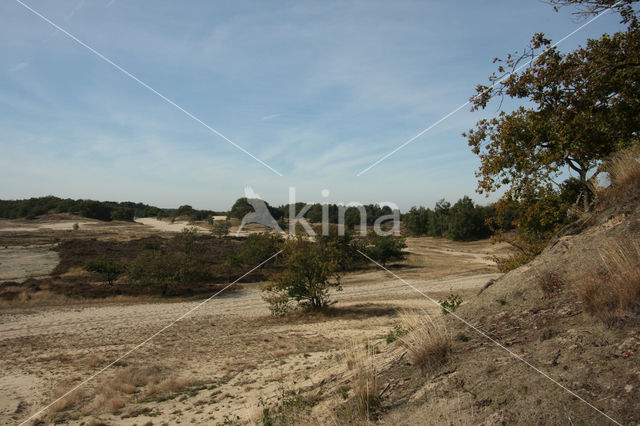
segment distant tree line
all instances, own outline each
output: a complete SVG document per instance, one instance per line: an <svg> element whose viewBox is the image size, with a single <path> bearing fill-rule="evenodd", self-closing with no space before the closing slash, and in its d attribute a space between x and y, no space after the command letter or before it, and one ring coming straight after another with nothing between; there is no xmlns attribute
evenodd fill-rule
<svg viewBox="0 0 640 426"><path fill-rule="evenodd" d="M446 237L458 241L470 241L489 237L492 233L489 223L496 214L496 209L493 205L485 206L476 205L468 196L464 196L453 205L443 199L439 200L433 209L422 207L412 207L402 218L406 233L411 236L421 236Z"/></svg>
<svg viewBox="0 0 640 426"><path fill-rule="evenodd" d="M11 219L23 218L32 219L45 214L54 213L69 213L84 217L105 221L117 220L132 221L134 217L142 217L166 215L166 212L159 208L140 203L126 202L115 202L105 201L64 199L53 196L48 196L21 200L0 200L0 217Z"/></svg>
<svg viewBox="0 0 640 426"><path fill-rule="evenodd" d="M311 205L303 216L307 220L312 223L318 223L322 222L323 216L323 206L326 206L327 210L328 223L336 224L339 223L340 207L338 204L324 204L316 203ZM393 212L391 208L387 206L382 206L375 204L362 205L365 212L367 226L372 226L378 218L392 214ZM229 213L229 217L234 218L241 219L248 213L252 212L253 208L246 197L237 200L232 207ZM344 224L351 229L360 225L361 221L360 208L356 207L347 207L344 212ZM274 219L281 221L290 217L291 204L287 204L274 207L265 202L270 212ZM308 203L300 202L293 205L294 211L296 216L300 214Z"/></svg>
<svg viewBox="0 0 640 426"><path fill-rule="evenodd" d="M165 215L172 219L175 219L179 217L188 217L190 221L194 222L196 221L209 220L212 224L213 222L212 216L223 216L227 214L227 212L221 212L209 210L198 210L189 205L183 205L176 209L165 209L164 211ZM164 216L157 215L157 217L162 217Z"/></svg>
<svg viewBox="0 0 640 426"><path fill-rule="evenodd" d="M135 218L146 217L170 218L174 219L178 217L188 217L190 221L197 221L210 219L213 215L225 215L227 212L218 212L210 210L197 210L188 205L181 206L177 209L165 209L141 203L86 200L63 199L55 196L47 196L20 200L0 200L0 218L15 219L21 218L32 219L45 214L56 213L67 213L98 220L107 221L116 220L131 221Z"/></svg>

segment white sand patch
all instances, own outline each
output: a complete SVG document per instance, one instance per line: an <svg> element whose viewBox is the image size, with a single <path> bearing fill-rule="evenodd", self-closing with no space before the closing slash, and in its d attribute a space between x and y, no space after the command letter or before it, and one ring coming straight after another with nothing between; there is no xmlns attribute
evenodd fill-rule
<svg viewBox="0 0 640 426"><path fill-rule="evenodd" d="M4 227L0 226L0 231L5 232L32 232L49 229L52 230L73 230L74 224L78 224L79 229L95 224L95 222L87 221L76 221L70 220L68 221L44 222L30 224L28 223L15 226L17 223L12 223L13 226Z"/></svg>
<svg viewBox="0 0 640 426"><path fill-rule="evenodd" d="M163 232L182 232L186 228L195 228L201 231L206 232L210 231L206 228L201 226L191 225L185 221L176 221L172 223L167 220L162 220L155 218L136 218L135 222L148 226Z"/></svg>
<svg viewBox="0 0 640 426"><path fill-rule="evenodd" d="M56 267L60 260L57 252L44 248L0 248L0 282L5 281L16 281L20 282L29 278L47 276Z"/></svg>

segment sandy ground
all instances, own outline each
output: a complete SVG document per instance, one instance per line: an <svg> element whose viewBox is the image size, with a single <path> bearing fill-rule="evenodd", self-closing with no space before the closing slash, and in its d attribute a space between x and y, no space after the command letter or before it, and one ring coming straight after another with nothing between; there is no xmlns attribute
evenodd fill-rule
<svg viewBox="0 0 640 426"><path fill-rule="evenodd" d="M186 228L195 228L199 231L203 231L208 232L208 229L201 226L194 225L190 225L187 221L179 221L171 222L167 220L160 220L156 218L137 218L135 222L139 223L158 231L165 232L182 232Z"/></svg>
<svg viewBox="0 0 640 426"><path fill-rule="evenodd" d="M40 277L49 275L59 262L59 257L58 253L47 248L0 248L0 282L7 281L15 281L20 282L29 278Z"/></svg>
<svg viewBox="0 0 640 426"><path fill-rule="evenodd" d="M436 300L454 292L466 300L472 298L486 281L499 275L487 256L505 248L491 246L488 242L458 243L428 238L408 239L408 260L402 265L389 266L392 271L410 283L415 290L380 269L350 274L343 279L343 291L335 293L335 312L329 316L281 320L270 316L257 285L250 285L239 291L221 295L200 306L198 302L120 302L116 299L45 307L7 306L0 310L0 358L4 367L0 383L0 424L14 424L23 421L71 388L157 333L161 332L117 364L112 366L71 396L56 404L41 416L46 422L59 421L77 425L92 419L112 424L178 423L223 424L232 421L243 423L260 420L260 401L275 401L286 391L323 382L336 386L345 373L344 358L354 346L369 340L381 341L397 321L397 310L403 308L425 309L437 314L439 307L415 289ZM56 261L47 250L20 252L15 250L4 252L2 260L12 256L24 264L23 271L46 273ZM121 395L114 391L124 379L145 368L153 368L158 382ZM176 231L161 224L145 220L144 226L170 232ZM195 310L178 322L174 321L198 306ZM65 410L66 400L75 408ZM3 274L19 274L1 269Z"/></svg>
<svg viewBox="0 0 640 426"><path fill-rule="evenodd" d="M80 229L83 228L94 225L96 222L86 221L79 221L70 220L66 221L47 222L31 223L14 223L19 226L1 226L1 232L35 232L43 230L72 230L74 225L77 224Z"/></svg>
<svg viewBox="0 0 640 426"><path fill-rule="evenodd" d="M147 228L162 232L181 232L187 228L194 228L198 230L198 232L209 232L210 228L201 225L189 223L188 221L175 221L172 223L167 220L160 220L156 218L139 218L134 221L147 227ZM239 231L239 225L231 226L229 233L230 235L240 237L245 237L253 233L268 231L270 230L262 225L250 224L245 226ZM213 216L214 221L226 220L226 216ZM234 223L239 221L233 220Z"/></svg>

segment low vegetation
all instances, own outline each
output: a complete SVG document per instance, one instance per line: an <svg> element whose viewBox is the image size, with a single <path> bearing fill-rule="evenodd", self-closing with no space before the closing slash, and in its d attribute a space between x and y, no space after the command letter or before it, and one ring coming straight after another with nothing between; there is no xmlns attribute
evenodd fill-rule
<svg viewBox="0 0 640 426"><path fill-rule="evenodd" d="M448 333L447 328L443 321L431 316L425 312L420 314L406 311L401 313L401 317L402 327L408 331L398 339L407 350L409 358L413 364L417 367L424 373L430 373L437 368L448 361L451 353L451 339Z"/></svg>
<svg viewBox="0 0 640 426"><path fill-rule="evenodd" d="M406 244L404 238L391 235L379 235L373 232L368 235L365 250L366 254L372 259L384 266L390 261L399 260L403 259L406 256L402 249L406 248Z"/></svg>
<svg viewBox="0 0 640 426"><path fill-rule="evenodd" d="M367 420L375 420L378 414L380 407L380 387L378 379L378 370L375 358L376 349L368 342L364 351L356 345L350 352L350 356L347 363L352 373L352 388L355 395L356 406L361 415Z"/></svg>
<svg viewBox="0 0 640 426"><path fill-rule="evenodd" d="M214 221L211 230L212 235L213 235L220 238L228 235L231 227L231 224L229 220L221 220L217 221Z"/></svg>
<svg viewBox="0 0 640 426"><path fill-rule="evenodd" d="M282 237L278 234L266 232L250 234L242 243L241 248L233 253L226 253L226 261L228 265L233 266L255 267L271 257L278 252L279 247L282 243Z"/></svg>
<svg viewBox="0 0 640 426"><path fill-rule="evenodd" d="M624 242L610 241L603 246L599 248L601 262L586 276L584 281L575 283L574 287L580 300L583 304L585 312L599 319L608 324L612 324L622 316L640 312L640 244L636 241Z"/></svg>
<svg viewBox="0 0 640 426"><path fill-rule="evenodd" d="M281 253L279 262L285 270L271 277L271 282L263 288L264 300L268 303L272 313L279 314L286 313L291 307L291 302L295 303L300 307L313 310L323 309L331 305L330 294L331 289L340 290L340 265L339 261L340 251L332 244L320 244L308 240L300 235L285 241L280 245Z"/></svg>
<svg viewBox="0 0 640 426"><path fill-rule="evenodd" d="M86 271L94 273L101 277L108 285L113 285L115 280L127 270L127 266L125 264L114 261L105 254L84 263L83 267Z"/></svg>
<svg viewBox="0 0 640 426"><path fill-rule="evenodd" d="M438 303L440 304L443 315L446 315L450 313L455 312L458 307L462 304L462 300L460 296L452 293L444 299L439 300Z"/></svg>

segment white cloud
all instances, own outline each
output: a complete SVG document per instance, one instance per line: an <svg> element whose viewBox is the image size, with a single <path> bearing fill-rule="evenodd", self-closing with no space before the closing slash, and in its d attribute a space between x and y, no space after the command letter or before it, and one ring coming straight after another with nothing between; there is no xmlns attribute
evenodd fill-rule
<svg viewBox="0 0 640 426"><path fill-rule="evenodd" d="M9 69L9 71L13 72L17 72L24 69L29 66L29 63L25 61L21 61Z"/></svg>

